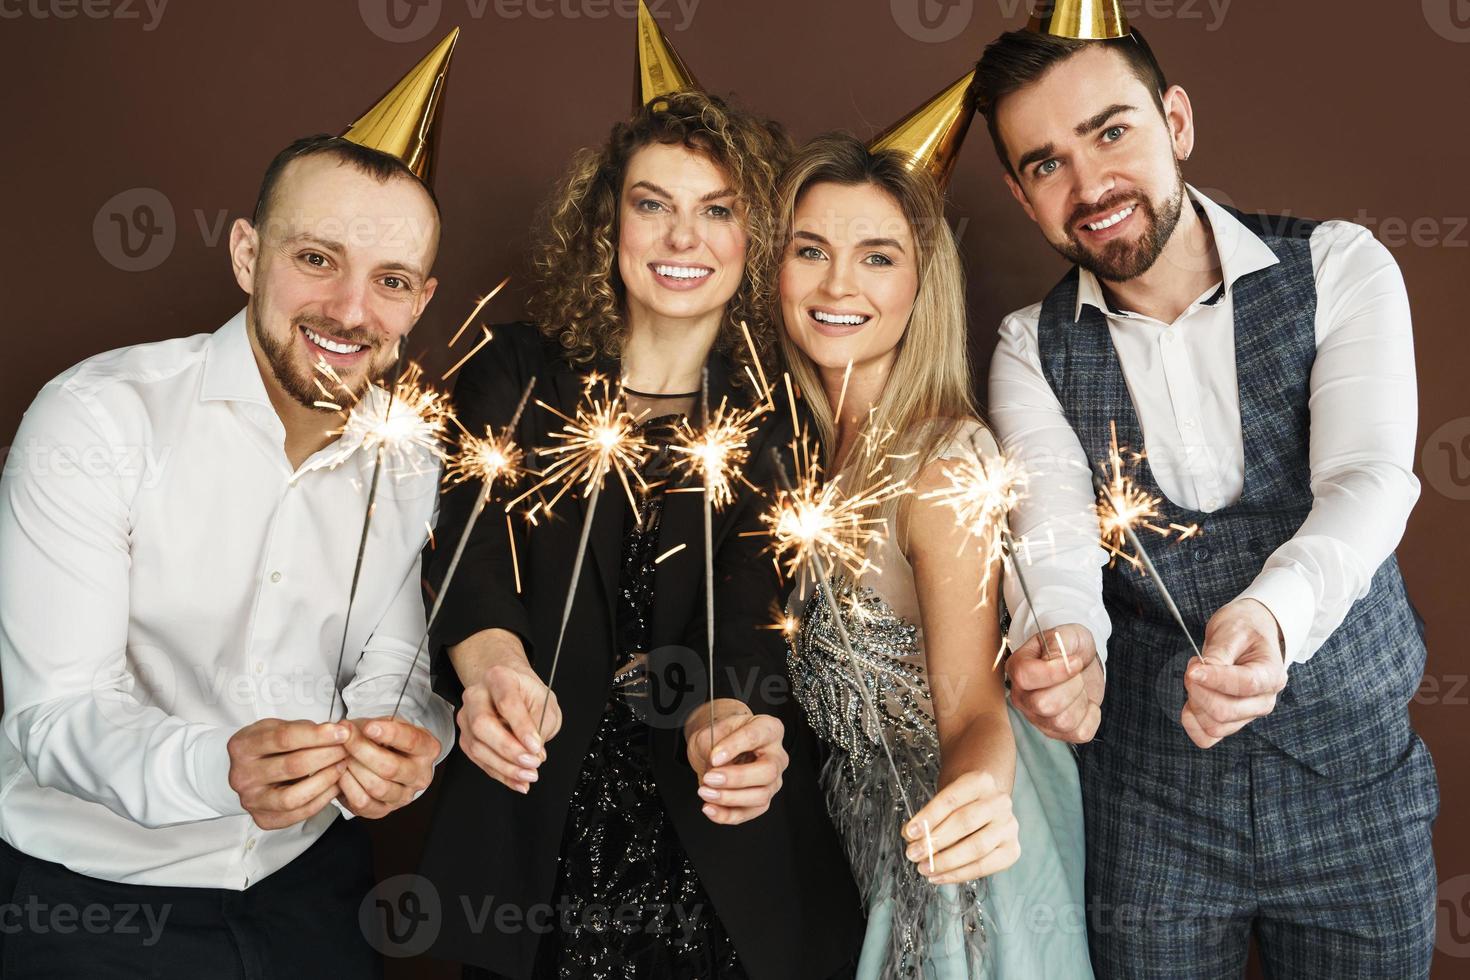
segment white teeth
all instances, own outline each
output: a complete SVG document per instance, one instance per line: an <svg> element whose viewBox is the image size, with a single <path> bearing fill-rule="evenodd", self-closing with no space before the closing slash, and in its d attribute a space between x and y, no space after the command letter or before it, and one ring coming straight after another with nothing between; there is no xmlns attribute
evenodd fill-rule
<svg viewBox="0 0 1470 980"><path fill-rule="evenodd" d="M860 325L866 322L871 317L860 315L836 315L814 310L811 315L820 322L838 325Z"/></svg>
<svg viewBox="0 0 1470 980"><path fill-rule="evenodd" d="M352 345L339 343L328 339L308 328L303 327L304 332L313 343L329 351L341 354L352 354L362 350L365 345Z"/></svg>
<svg viewBox="0 0 1470 980"><path fill-rule="evenodd" d="M1131 206L1123 210L1100 222L1084 225L1088 230L1095 231L1104 230L1117 224L1132 214L1137 206Z"/></svg>
<svg viewBox="0 0 1470 980"><path fill-rule="evenodd" d="M659 275L681 279L698 279L710 276L712 269L662 265L655 265L655 270Z"/></svg>

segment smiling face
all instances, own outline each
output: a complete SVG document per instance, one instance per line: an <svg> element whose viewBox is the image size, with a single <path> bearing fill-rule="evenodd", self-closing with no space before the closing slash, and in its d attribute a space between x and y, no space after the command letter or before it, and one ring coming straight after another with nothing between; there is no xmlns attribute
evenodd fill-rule
<svg viewBox="0 0 1470 980"><path fill-rule="evenodd" d="M683 146L654 143L641 148L628 160L619 208L618 267L632 317L652 315L666 319L698 319L723 311L742 283L748 237L737 213L737 197L726 172L709 158Z"/></svg>
<svg viewBox="0 0 1470 980"><path fill-rule="evenodd" d="M418 319L438 284L428 275L438 244L438 217L427 191L410 177L395 177L383 183L326 153L294 159L281 174L261 228L239 220L231 231L231 250L237 281L250 295L248 314L253 344L268 385L306 408L323 398L316 384L319 362L327 363L353 392L388 373L396 359L398 344Z"/></svg>
<svg viewBox="0 0 1470 980"><path fill-rule="evenodd" d="M1006 177L1012 192L1055 249L1107 282L1126 282L1150 270L1176 230L1186 191L1178 162L1191 151L1194 137L1192 114L1187 95L1177 85L1163 95L1164 113L1160 112L1156 98L1123 57L1104 46L1084 50L1057 64L1038 80L1003 98L996 109L996 121L1014 175Z"/></svg>
<svg viewBox="0 0 1470 980"><path fill-rule="evenodd" d="M780 300L785 329L796 346L824 371L843 371L851 362L855 369L892 360L907 327L918 290L918 260L912 229L894 196L875 185L824 183L810 185L797 200L792 225L792 237L780 271Z"/></svg>

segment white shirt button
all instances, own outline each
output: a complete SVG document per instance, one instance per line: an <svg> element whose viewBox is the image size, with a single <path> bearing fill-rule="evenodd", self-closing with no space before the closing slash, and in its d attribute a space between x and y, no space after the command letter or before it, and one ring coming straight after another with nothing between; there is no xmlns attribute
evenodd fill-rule
<svg viewBox="0 0 1470 980"><path fill-rule="evenodd" d="M282 574L278 571L273 571L270 576L270 581L273 583L279 583L282 578Z"/></svg>
<svg viewBox="0 0 1470 980"><path fill-rule="evenodd" d="M1211 497L1206 499L1203 503L1206 510L1214 510L1219 504L1218 498Z"/></svg>
<svg viewBox="0 0 1470 980"><path fill-rule="evenodd" d="M1193 429L1196 425L1196 421L1191 418L1185 418L1182 423L1185 428Z"/></svg>
<svg viewBox="0 0 1470 980"><path fill-rule="evenodd" d="M264 669L264 665L263 662L257 662L254 669L257 674L263 673Z"/></svg>
<svg viewBox="0 0 1470 980"><path fill-rule="evenodd" d="M257 839L253 837L248 839L245 845L245 850L249 851L253 850L254 846L256 845Z"/></svg>

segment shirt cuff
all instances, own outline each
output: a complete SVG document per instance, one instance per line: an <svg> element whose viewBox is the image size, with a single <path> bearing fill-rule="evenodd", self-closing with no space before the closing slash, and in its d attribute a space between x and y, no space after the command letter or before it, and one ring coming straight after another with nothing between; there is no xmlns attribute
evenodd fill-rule
<svg viewBox="0 0 1470 980"><path fill-rule="evenodd" d="M195 792L207 805L221 816L244 815L246 811L238 795L229 784L230 760L227 745L233 733L226 728L212 727L194 740L189 761L189 775Z"/></svg>
<svg viewBox="0 0 1470 980"><path fill-rule="evenodd" d="M1316 607L1316 597L1310 585L1290 569L1277 567L1264 569L1239 598L1259 601L1271 612L1281 630L1284 658L1287 666L1308 661L1315 651L1306 647Z"/></svg>

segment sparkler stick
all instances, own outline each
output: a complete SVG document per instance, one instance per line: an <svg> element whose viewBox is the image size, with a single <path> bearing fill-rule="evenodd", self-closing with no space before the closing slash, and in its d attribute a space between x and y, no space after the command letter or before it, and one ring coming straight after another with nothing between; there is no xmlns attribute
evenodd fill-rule
<svg viewBox="0 0 1470 980"><path fill-rule="evenodd" d="M715 620L714 581L712 543L712 523L713 499L716 481L721 474L717 473L712 447L707 446L707 454L704 458L704 493L702 497L703 532L706 600L706 633L709 668L708 672L709 726L709 751L713 757L715 734ZM702 373L701 421L706 431L705 438L708 443L710 421L708 371L707 365Z"/></svg>
<svg viewBox="0 0 1470 980"><path fill-rule="evenodd" d="M1172 596L1133 527L1131 522L1123 521L1116 526L1132 547L1136 557L1159 591L1169 611L1188 640L1196 656L1203 660L1200 649L1185 623L1181 614ZM1097 473L1093 473L1092 478L1095 492L1101 495L1115 514L1120 513L1117 502L1113 496L1112 488Z"/></svg>
<svg viewBox="0 0 1470 980"><path fill-rule="evenodd" d="M373 515L375 508L376 495L383 467L387 443L380 441L377 446L353 573L350 584L347 605L336 667L332 675L333 689L326 720L330 722L335 713L335 703L339 693L338 686L348 635L352 611L358 587ZM400 337L395 364L394 382L390 387L384 418L390 417L399 379L403 376L404 364L405 339Z"/></svg>
<svg viewBox="0 0 1470 980"><path fill-rule="evenodd" d="M592 525L605 479L611 473L616 473L632 506L637 508L628 474L643 485L640 469L647 457L649 448L637 431L638 420L623 407L621 393L613 396L607 379L590 374L584 387L583 402L570 418L544 402L536 403L562 418L566 423L562 430L551 435L563 442L542 452L557 457L541 481L506 506L508 511L515 503L555 483L562 484L545 507L548 515L557 501L574 485L581 484L586 498L586 508L549 674L537 731L544 725L566 631L583 567ZM601 386L600 398L593 390Z"/></svg>
<svg viewBox="0 0 1470 980"><path fill-rule="evenodd" d="M450 466L450 479L457 484L479 478L481 487L469 517L461 534L427 618L425 630L398 695L390 720L396 719L417 663L427 648L429 638L472 532L489 499L496 479L513 480L520 474L522 451L511 439L536 382L534 376L528 382L513 414L498 438L488 432L484 440L467 434L462 441L463 450Z"/></svg>
<svg viewBox="0 0 1470 980"><path fill-rule="evenodd" d="M804 571L810 565L858 687L864 709L875 718L881 718L866 679L857 665L857 659L834 593L827 551L833 551L833 560L846 565L851 554L863 551L881 532L873 523L863 520L852 508L854 502L881 500L889 496L850 498L845 507L835 497L837 480L830 481L822 491L815 490L816 472L799 474L801 486L794 486L785 469L778 451L774 447L770 451L776 478L782 490L770 512L763 516L771 531L774 547L788 554L788 567L794 572ZM881 724L876 727L879 742L891 770L908 820L915 815Z"/></svg>

